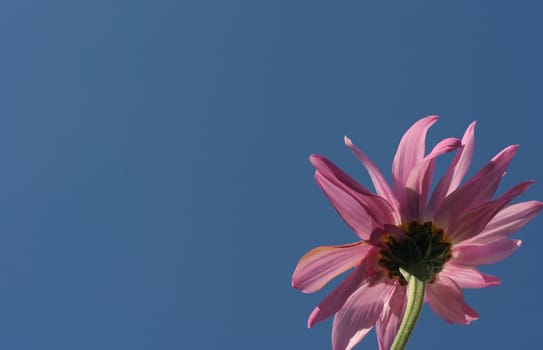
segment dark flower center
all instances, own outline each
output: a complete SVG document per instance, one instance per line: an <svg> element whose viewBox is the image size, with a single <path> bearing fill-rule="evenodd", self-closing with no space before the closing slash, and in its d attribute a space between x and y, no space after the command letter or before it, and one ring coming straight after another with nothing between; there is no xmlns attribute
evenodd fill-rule
<svg viewBox="0 0 543 350"><path fill-rule="evenodd" d="M442 270L444 265L451 257L451 244L446 238L444 231L430 222L421 224L414 221L407 224L399 225L406 235L401 241L395 239L392 235L387 235L385 239L386 248L381 249L379 259L379 263L386 271L389 278L394 279L399 279L400 284L405 285L407 282L400 271L400 268L422 280L432 283L434 282L438 273Z"/></svg>

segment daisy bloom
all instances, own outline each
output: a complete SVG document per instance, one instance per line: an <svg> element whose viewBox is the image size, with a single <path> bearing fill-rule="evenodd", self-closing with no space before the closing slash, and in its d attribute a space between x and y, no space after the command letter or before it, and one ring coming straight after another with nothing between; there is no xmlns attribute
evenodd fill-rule
<svg viewBox="0 0 543 350"><path fill-rule="evenodd" d="M520 247L522 241L508 237L520 229L538 214L543 207L543 202L532 201L510 204L513 199L525 191L534 181L522 182L496 198L493 198L501 179L518 148L515 144L502 150L471 178L462 183L471 161L474 149L474 121L467 129L462 139L448 138L441 141L427 155L425 150L426 134L430 126L438 120L438 116L429 116L416 122L402 137L392 164L392 187L388 184L376 165L346 137L345 144L361 162L371 177L376 194L361 185L326 158L319 155L311 155L310 160L316 169L315 180L341 217L360 239L352 244L319 247L310 251L301 258L292 276L292 286L307 294L319 290L333 278L351 269L350 273L312 312L308 320L308 327L333 316L332 343L334 350L352 349L375 326L380 350L387 350L394 346L396 337L403 333L403 323L417 317L411 314L411 280L418 281L419 297L414 287L414 298L428 303L432 310L448 323L468 324L480 316L464 301L463 288L482 288L500 284L499 278L479 272L477 266L497 262L507 257ZM431 188L436 159L449 152L456 152L447 171L437 183L432 193Z"/></svg>

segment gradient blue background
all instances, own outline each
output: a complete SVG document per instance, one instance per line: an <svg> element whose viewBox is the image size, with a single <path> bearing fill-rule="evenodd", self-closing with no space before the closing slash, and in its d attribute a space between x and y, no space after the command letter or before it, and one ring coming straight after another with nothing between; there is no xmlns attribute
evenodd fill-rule
<svg viewBox="0 0 543 350"><path fill-rule="evenodd" d="M460 136L471 120L478 120L476 151L470 175L507 144L522 144L499 192L527 178L539 181L520 200L543 199L542 136L542 6L539 2L485 1L241 1L14 1L0 3L0 348L13 350L48 349L330 349L331 321L306 330L306 318L316 304L331 290L334 284L311 296L290 288L290 276L299 258L314 246L352 242L356 239L314 184L312 168L307 158L310 153L323 153L369 187L368 176L342 142L346 133L388 174L400 135L418 118L434 113L443 117L430 131L428 146L447 136ZM516 236L524 240L523 248L508 260L482 269L503 279L501 287L466 291L467 300L482 316L468 327L447 325L425 307L409 349L505 349L538 347L543 314L540 216ZM373 332L358 349L377 349Z"/></svg>

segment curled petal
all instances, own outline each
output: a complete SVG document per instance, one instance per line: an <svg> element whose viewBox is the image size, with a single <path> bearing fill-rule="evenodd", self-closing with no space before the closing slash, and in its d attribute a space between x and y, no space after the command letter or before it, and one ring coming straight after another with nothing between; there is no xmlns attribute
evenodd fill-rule
<svg viewBox="0 0 543 350"><path fill-rule="evenodd" d="M346 145L357 157L362 163L368 172L371 178L375 188L377 194L387 200L387 201L391 206L394 210L395 217L398 223L400 220L399 204L382 173L372 161L359 149L352 143L351 139L345 136L344 140Z"/></svg>
<svg viewBox="0 0 543 350"><path fill-rule="evenodd" d="M455 246L453 252L453 259L456 264L467 265L478 265L491 264L503 260L509 256L520 247L522 242L519 240L514 240L507 238L503 238L503 239L486 244L474 245L463 244L459 246Z"/></svg>
<svg viewBox="0 0 543 350"><path fill-rule="evenodd" d="M384 303L393 291L395 286L391 284L386 284L381 277L379 280L373 281L373 279L365 281L360 287L345 303L335 316L333 324L332 335L333 350L350 350L363 339L365 335L369 332L379 317L383 309Z"/></svg>
<svg viewBox="0 0 543 350"><path fill-rule="evenodd" d="M308 328L310 328L317 323L326 319L333 315L343 306L346 301L359 287L365 275L366 265L365 261L357 266L355 270L332 291L312 312L308 319Z"/></svg>
<svg viewBox="0 0 543 350"><path fill-rule="evenodd" d="M526 225L531 220L540 213L543 208L543 203L538 201L529 201L511 205L498 212L481 233L470 239L470 243L482 243L499 240L516 232Z"/></svg>
<svg viewBox="0 0 543 350"><path fill-rule="evenodd" d="M474 149L475 137L474 131L476 122L472 122L468 127L462 139L462 146L458 151L449 168L445 175L439 181L433 193L428 206L428 214L432 216L435 212L435 209L440 205L444 198L458 187L466 174L472 159Z"/></svg>
<svg viewBox="0 0 543 350"><path fill-rule="evenodd" d="M500 281L497 277L479 272L476 268L471 266L467 266L457 265L451 262L450 262L445 265L444 269L440 273L440 275L445 275L456 282L460 288L484 288L490 286L495 286L500 284Z"/></svg>
<svg viewBox="0 0 543 350"><path fill-rule="evenodd" d="M426 296L432 310L439 316L449 323L468 324L472 321L479 318L477 312L464 302L464 297L461 289L454 281L445 275L440 274L435 282L426 286Z"/></svg>
<svg viewBox="0 0 543 350"><path fill-rule="evenodd" d="M393 188L397 199L402 204L405 200L405 186L410 173L417 164L424 158L425 152L425 148L426 134L429 128L440 118L436 116L430 116L419 120L413 124L403 136L398 147L396 154L393 161L392 172L392 178Z"/></svg>
<svg viewBox="0 0 543 350"><path fill-rule="evenodd" d="M316 248L308 252L300 259L292 277L292 286L300 290L305 293L311 293L320 289L333 278L342 273L359 264L365 258L372 247L364 242L359 242L350 244L337 246L325 246Z"/></svg>
<svg viewBox="0 0 543 350"><path fill-rule="evenodd" d="M467 182L444 199L442 204L436 209L435 220L440 227L447 227L453 222L462 214L487 202L492 198L507 167L518 149L518 145L507 147L497 155L488 163L474 176Z"/></svg>
<svg viewBox="0 0 543 350"><path fill-rule="evenodd" d="M382 312L376 324L376 332L380 350L389 350L395 338L403 318L407 301L406 293L407 291L407 286L398 286L390 298L385 304Z"/></svg>

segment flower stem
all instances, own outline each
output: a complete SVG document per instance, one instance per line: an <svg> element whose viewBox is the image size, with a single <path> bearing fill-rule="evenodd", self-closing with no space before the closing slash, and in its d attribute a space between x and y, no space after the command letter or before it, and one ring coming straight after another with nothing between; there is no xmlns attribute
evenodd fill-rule
<svg viewBox="0 0 543 350"><path fill-rule="evenodd" d="M415 325L418 318L424 301L425 281L419 279L414 275L408 273L401 268L401 272L408 282L408 297L406 309L399 329L390 350L403 350L405 347L413 331Z"/></svg>

